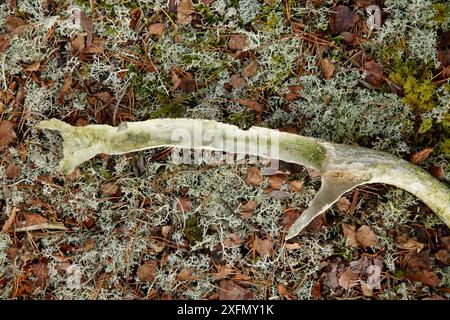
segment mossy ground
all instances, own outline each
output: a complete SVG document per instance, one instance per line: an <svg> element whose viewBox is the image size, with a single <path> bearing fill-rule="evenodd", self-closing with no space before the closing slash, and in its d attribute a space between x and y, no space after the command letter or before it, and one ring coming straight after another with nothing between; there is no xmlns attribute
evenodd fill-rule
<svg viewBox="0 0 450 320"><path fill-rule="evenodd" d="M450 276L442 255L449 249L449 230L423 205L403 191L384 186L367 186L345 196L354 206L350 213L335 206L326 213L326 220L287 244L283 241L288 221L305 208L319 186L319 178L309 176L305 169L283 163L286 182L274 189L268 177L257 187L245 183L248 164L230 165L173 165L166 150L155 150L117 156L98 156L67 177L57 172L61 153L61 138L52 132L36 130L35 123L53 116L76 125L99 123L114 124L151 118L180 117L213 119L246 128L255 125L287 130L328 140L383 150L405 158L425 148L434 148L429 157L420 164L424 168L444 168L443 181L449 183L449 111L448 57L449 7L446 1L416 0L384 1L382 29L369 31L366 22L369 17L358 1L336 1L351 8L360 18L350 29L357 39L348 44L342 35L331 33L329 23L334 1L227 1L197 1L184 13L163 1L76 1L75 12L83 12L88 19L78 25L69 1L58 1L43 9L39 1L23 0L13 8L0 4L0 120L12 121L17 138L0 152L0 224L4 226L13 211L18 211L11 227L0 235L0 298L138 299L151 298L217 298L222 279L230 279L259 299L385 298L396 299L449 298ZM350 267L368 259L380 268L381 286L370 291L365 285L371 275L366 272L357 273L360 283L346 290L337 279ZM380 240L380 249L353 248L344 240L343 225L370 226ZM64 223L68 231L13 232L31 216ZM365 62L373 60L385 69L379 86L368 85ZM427 259L427 270L416 270L408 263L418 246ZM149 260L158 262L150 278L139 276ZM261 110L246 107L239 100L248 98L261 105ZM330 77L323 68L323 58L335 66ZM300 192L287 187L291 181L304 181ZM438 277L440 284L420 277L426 271ZM150 32L155 24L164 24L162 32ZM17 174L11 174L11 164L21 167ZM249 203L257 203L253 209L246 209Z"/></svg>

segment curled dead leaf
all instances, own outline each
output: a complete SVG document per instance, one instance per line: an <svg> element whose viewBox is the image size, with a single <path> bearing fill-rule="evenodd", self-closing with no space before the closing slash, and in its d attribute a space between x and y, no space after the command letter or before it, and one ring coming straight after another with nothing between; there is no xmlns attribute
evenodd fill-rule
<svg viewBox="0 0 450 320"><path fill-rule="evenodd" d="M256 235L254 245L254 249L257 251L260 256L271 256L273 252L274 248L273 242L269 239L262 240L258 237Z"/></svg>
<svg viewBox="0 0 450 320"><path fill-rule="evenodd" d="M354 286L358 284L358 276L349 269L347 270L341 274L338 281L340 286L347 290L349 290Z"/></svg>
<svg viewBox="0 0 450 320"><path fill-rule="evenodd" d="M230 84L234 90L235 89L240 88L245 86L247 82L246 79L239 74L233 74L230 78Z"/></svg>
<svg viewBox="0 0 450 320"><path fill-rule="evenodd" d="M250 290L244 288L236 284L234 281L230 280L223 280L220 282L219 293L219 300L249 300L253 299L253 295Z"/></svg>
<svg viewBox="0 0 450 320"><path fill-rule="evenodd" d="M434 150L431 148L424 148L424 149L412 155L410 159L410 162L416 165L418 165L420 164L429 157L430 153Z"/></svg>
<svg viewBox="0 0 450 320"><path fill-rule="evenodd" d="M234 51L238 50L242 50L246 48L247 44L247 38L245 37L247 36L234 34L235 35L231 35L228 44L228 46L230 50L234 50Z"/></svg>
<svg viewBox="0 0 450 320"><path fill-rule="evenodd" d="M257 68L258 68L258 64L256 60L252 59L249 63L245 65L242 71L242 75L247 78L251 77L256 74Z"/></svg>
<svg viewBox="0 0 450 320"><path fill-rule="evenodd" d="M248 167L245 174L244 181L249 185L257 186L262 184L264 180L263 176L260 169L256 167Z"/></svg>
<svg viewBox="0 0 450 320"><path fill-rule="evenodd" d="M359 19L359 15L355 12L349 7L342 5L337 5L333 10L331 15L329 19L329 23L332 34L338 34L342 32L349 31L356 23Z"/></svg>
<svg viewBox="0 0 450 320"><path fill-rule="evenodd" d="M298 192L302 190L303 189L304 181L296 180L289 182L289 190L294 192Z"/></svg>
<svg viewBox="0 0 450 320"><path fill-rule="evenodd" d="M117 194L119 190L119 186L114 182L109 182L102 184L100 190L101 188L101 192L106 196L112 197L113 196Z"/></svg>
<svg viewBox="0 0 450 320"><path fill-rule="evenodd" d="M252 109L257 113L261 113L262 109L262 107L260 103L258 101L250 99L237 99L238 102L248 108Z"/></svg>
<svg viewBox="0 0 450 320"><path fill-rule="evenodd" d="M5 171L5 175L8 179L12 179L14 180L18 178L21 174L21 171L22 167L13 163L10 163L7 167Z"/></svg>
<svg viewBox="0 0 450 320"><path fill-rule="evenodd" d="M11 121L4 120L0 122L0 150L5 148L9 146L14 140L16 137L16 135L14 131L14 125Z"/></svg>
<svg viewBox="0 0 450 320"><path fill-rule="evenodd" d="M189 24L192 22L192 14L196 12L195 11L193 6L191 0L181 0L178 6L177 11L177 22L182 25Z"/></svg>
<svg viewBox="0 0 450 320"><path fill-rule="evenodd" d="M341 213L346 213L350 212L351 204L351 203L346 197L342 197L337 201L336 205L338 209Z"/></svg>
<svg viewBox="0 0 450 320"><path fill-rule="evenodd" d="M148 33L152 35L156 35L160 36L163 32L165 27L163 23L156 23L149 25L148 29Z"/></svg>
<svg viewBox="0 0 450 320"><path fill-rule="evenodd" d="M383 82L386 78L385 76L383 67L379 64L374 61L368 61L364 63L364 67L365 79L368 84L375 88L379 88L382 84Z"/></svg>
<svg viewBox="0 0 450 320"><path fill-rule="evenodd" d="M321 70L323 78L326 80L330 79L333 75L335 70L335 66L334 65L329 59L325 58L319 60L319 66Z"/></svg>
<svg viewBox="0 0 450 320"><path fill-rule="evenodd" d="M137 279L143 282L152 282L154 281L157 270L157 263L155 260L151 260L146 262L137 269Z"/></svg>
<svg viewBox="0 0 450 320"><path fill-rule="evenodd" d="M358 242L356 236L356 230L355 226L348 224L344 224L343 222L342 226L344 237L346 240L346 245L348 245L354 248L357 248L358 246Z"/></svg>
<svg viewBox="0 0 450 320"><path fill-rule="evenodd" d="M369 247L378 249L382 247L381 246L378 237L371 227L367 225L362 225L356 232L356 239L360 245L364 248L369 248Z"/></svg>

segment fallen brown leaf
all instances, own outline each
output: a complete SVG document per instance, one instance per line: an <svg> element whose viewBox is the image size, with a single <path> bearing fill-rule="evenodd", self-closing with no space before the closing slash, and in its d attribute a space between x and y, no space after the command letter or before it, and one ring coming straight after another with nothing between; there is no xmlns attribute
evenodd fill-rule
<svg viewBox="0 0 450 320"><path fill-rule="evenodd" d="M233 74L230 78L230 84L234 90L235 89L240 88L246 85L246 79L239 74Z"/></svg>
<svg viewBox="0 0 450 320"><path fill-rule="evenodd" d="M181 0L178 6L177 11L177 22L182 25L186 24L190 24L192 21L192 14L196 12L195 11L192 4L190 0Z"/></svg>
<svg viewBox="0 0 450 320"><path fill-rule="evenodd" d="M27 65L26 64L23 68L23 70L27 72L34 72L39 70L41 65L40 61L37 61L31 64Z"/></svg>
<svg viewBox="0 0 450 320"><path fill-rule="evenodd" d="M293 209L288 209L285 211L285 215L283 219L283 225L285 230L287 231L298 218L300 215L301 214L297 211Z"/></svg>
<svg viewBox="0 0 450 320"><path fill-rule="evenodd" d="M153 35L157 35L160 36L163 32L165 28L164 24L162 23L155 23L150 25L149 25L148 29L148 33Z"/></svg>
<svg viewBox="0 0 450 320"><path fill-rule="evenodd" d="M289 183L289 190L294 192L298 192L302 190L303 189L304 181L294 180Z"/></svg>
<svg viewBox="0 0 450 320"><path fill-rule="evenodd" d="M412 281L417 281L430 286L440 286L441 282L437 275L432 271L432 261L428 251L423 251L419 253L414 252L410 254L406 257L407 261L406 266L406 278Z"/></svg>
<svg viewBox="0 0 450 320"><path fill-rule="evenodd" d="M70 53L73 55L79 54L79 53L83 52L83 51L85 47L85 39L83 35L77 35L77 36L70 40Z"/></svg>
<svg viewBox="0 0 450 320"><path fill-rule="evenodd" d="M256 74L257 68L258 68L258 64L256 60L252 60L247 64L245 65L242 71L242 75L247 78L251 77Z"/></svg>
<svg viewBox="0 0 450 320"><path fill-rule="evenodd" d="M142 265L138 267L137 272L137 279L143 282L152 282L154 281L157 270L157 263L155 260L151 260L146 262Z"/></svg>
<svg viewBox="0 0 450 320"><path fill-rule="evenodd" d="M435 255L436 259L437 259L446 265L450 265L450 254L447 250L441 249Z"/></svg>
<svg viewBox="0 0 450 320"><path fill-rule="evenodd" d="M180 272L177 276L177 280L180 281L187 281L192 279L193 277L193 275L194 269L190 268L185 268L180 271Z"/></svg>
<svg viewBox="0 0 450 320"><path fill-rule="evenodd" d="M338 281L340 286L347 290L349 290L354 286L358 284L358 276L349 269L347 270L341 274Z"/></svg>
<svg viewBox="0 0 450 320"><path fill-rule="evenodd" d="M379 249L381 246L379 240L377 236L370 226L364 225L363 224L356 232L356 239L360 245L364 248L370 247Z"/></svg>
<svg viewBox="0 0 450 320"><path fill-rule="evenodd" d="M16 179L21 175L21 171L22 167L13 163L10 163L7 167L5 171L5 176L9 179L15 180Z"/></svg>
<svg viewBox="0 0 450 320"><path fill-rule="evenodd" d="M239 247L241 244L241 240L238 234L234 233L230 233L226 238L224 241L224 245L229 248L234 247Z"/></svg>
<svg viewBox="0 0 450 320"><path fill-rule="evenodd" d="M342 197L337 201L336 205L338 209L341 213L346 213L350 212L351 204L351 203L346 197Z"/></svg>
<svg viewBox="0 0 450 320"><path fill-rule="evenodd" d="M368 84L375 88L379 88L382 84L386 77L385 76L383 67L379 64L374 61L371 60L364 63L364 65L365 79Z"/></svg>
<svg viewBox="0 0 450 320"><path fill-rule="evenodd" d="M85 47L82 53L87 54L100 54L104 53L105 49L106 40L105 39L97 38L93 38L92 42L93 43L88 46Z"/></svg>
<svg viewBox="0 0 450 320"><path fill-rule="evenodd" d="M254 244L254 248L258 253L259 255L263 257L266 256L271 256L273 252L274 248L273 242L269 239L262 240L257 236L256 235Z"/></svg>
<svg viewBox="0 0 450 320"><path fill-rule="evenodd" d="M13 207L10 214L2 227L2 232L8 232L8 231L11 227L14 224L17 213L19 210L15 207Z"/></svg>
<svg viewBox="0 0 450 320"><path fill-rule="evenodd" d="M0 122L0 150L5 148L9 146L14 140L16 137L16 135L14 131L14 125L11 121L4 120Z"/></svg>
<svg viewBox="0 0 450 320"><path fill-rule="evenodd" d="M257 113L261 113L262 109L262 107L260 103L258 101L250 99L237 99L237 103L238 102L248 108L252 109Z"/></svg>
<svg viewBox="0 0 450 320"><path fill-rule="evenodd" d="M356 23L359 19L359 15L356 13L349 7L343 5L339 5L334 8L332 13L329 19L330 28L332 34L338 34L342 32L350 31L350 30Z"/></svg>
<svg viewBox="0 0 450 320"><path fill-rule="evenodd" d="M259 168L255 167L248 167L244 178L244 181L249 185L257 186L262 184L264 180L263 176Z"/></svg>
<svg viewBox="0 0 450 320"><path fill-rule="evenodd" d="M335 66L334 65L329 59L325 58L326 59L320 59L319 62L319 66L321 70L323 78L326 80L330 79L333 75L335 70Z"/></svg>
<svg viewBox="0 0 450 320"><path fill-rule="evenodd" d="M269 182L271 186L271 188L276 189L281 189L281 188L287 181L287 179L285 175L278 174L276 175L269 176Z"/></svg>
<svg viewBox="0 0 450 320"><path fill-rule="evenodd" d="M49 276L49 270L48 266L46 262L40 262L32 265L32 272L36 279L36 281L39 287L44 288Z"/></svg>
<svg viewBox="0 0 450 320"><path fill-rule="evenodd" d="M429 172L436 178L440 180L441 180L444 178L445 174L445 172L442 166L438 165L431 165L428 169Z"/></svg>
<svg viewBox="0 0 450 320"><path fill-rule="evenodd" d="M117 194L119 190L119 186L114 182L107 182L103 184L102 184L100 189L105 196L107 196L111 197Z"/></svg>
<svg viewBox="0 0 450 320"><path fill-rule="evenodd" d="M220 282L219 295L219 300L249 300L253 299L253 295L250 290L244 288L236 284L234 281L230 280L223 280Z"/></svg>
<svg viewBox="0 0 450 320"><path fill-rule="evenodd" d="M187 212L191 211L193 206L191 201L187 198L183 197L179 198L178 197L177 205L177 209L180 211Z"/></svg>
<svg viewBox="0 0 450 320"><path fill-rule="evenodd" d="M242 35L238 35L234 34L236 35L231 35L228 44L228 46L230 50L234 50L234 51L238 50L242 50L246 48L247 44L247 40L246 36Z"/></svg>
<svg viewBox="0 0 450 320"><path fill-rule="evenodd" d="M14 35L19 35L24 32L27 26L26 22L22 19L14 16L6 16L4 19L4 24L7 34L11 37L16 36Z"/></svg>
<svg viewBox="0 0 450 320"><path fill-rule="evenodd" d="M342 226L344 237L346 240L346 245L348 245L354 248L357 248L358 246L358 242L356 236L356 230L355 226L348 224L344 224L343 222Z"/></svg>
<svg viewBox="0 0 450 320"><path fill-rule="evenodd" d="M241 217L245 219L249 219L253 214L258 205L257 201L249 200L242 205L240 213Z"/></svg>
<svg viewBox="0 0 450 320"><path fill-rule="evenodd" d="M432 148L424 148L424 149L412 155L410 159L410 162L416 165L422 164L421 163L425 160L426 160L430 154L433 150Z"/></svg>

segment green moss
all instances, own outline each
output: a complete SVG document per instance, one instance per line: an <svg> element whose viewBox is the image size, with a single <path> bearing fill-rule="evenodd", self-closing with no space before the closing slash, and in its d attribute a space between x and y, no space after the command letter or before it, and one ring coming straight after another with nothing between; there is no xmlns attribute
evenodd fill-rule
<svg viewBox="0 0 450 320"><path fill-rule="evenodd" d="M190 216L186 221L186 223L184 231L184 235L185 237L191 245L203 239L203 234L202 230L199 225L196 217L194 216Z"/></svg>
<svg viewBox="0 0 450 320"><path fill-rule="evenodd" d="M433 19L436 23L438 27L441 27L447 23L450 19L450 4L448 3L435 3L434 5L435 15Z"/></svg>

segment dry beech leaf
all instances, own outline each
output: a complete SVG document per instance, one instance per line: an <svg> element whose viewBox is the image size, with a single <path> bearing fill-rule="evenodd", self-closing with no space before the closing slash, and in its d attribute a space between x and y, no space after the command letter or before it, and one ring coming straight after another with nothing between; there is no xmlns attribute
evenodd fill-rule
<svg viewBox="0 0 450 320"><path fill-rule="evenodd" d="M264 180L263 176L259 168L255 167L248 167L245 174L244 181L249 185L257 186L262 184Z"/></svg>
<svg viewBox="0 0 450 320"><path fill-rule="evenodd" d="M194 9L190 0L181 0L178 6L177 11L177 22L180 24L190 24L192 21L192 14L195 13Z"/></svg>
<svg viewBox="0 0 450 320"><path fill-rule="evenodd" d="M163 23L157 23L149 25L148 29L148 33L153 35L157 35L160 36L163 32L165 27Z"/></svg>
<svg viewBox="0 0 450 320"><path fill-rule="evenodd" d="M19 35L24 32L27 26L26 22L22 19L14 16L6 16L4 19L4 24L7 34L11 37L16 36L14 35Z"/></svg>
<svg viewBox="0 0 450 320"><path fill-rule="evenodd" d="M246 48L247 44L247 40L246 36L242 35L231 35L228 44L228 46L230 50L242 50Z"/></svg>
<svg viewBox="0 0 450 320"><path fill-rule="evenodd" d="M77 36L73 38L70 42L70 52L72 55L76 55L77 54L82 53L85 47L85 39L83 35L77 35Z"/></svg>
<svg viewBox="0 0 450 320"><path fill-rule="evenodd" d="M177 280L180 281L187 281L192 279L193 277L193 275L194 269L190 268L185 268L180 271L180 272L177 276Z"/></svg>
<svg viewBox="0 0 450 320"><path fill-rule="evenodd" d="M434 150L431 148L426 148L412 155L410 159L410 162L416 165L418 165L420 164L429 157L430 153Z"/></svg>
<svg viewBox="0 0 450 320"><path fill-rule="evenodd" d="M292 225L299 217L302 214L297 211L293 209L287 209L285 212L285 214L282 222L285 230L289 230L289 229Z"/></svg>
<svg viewBox="0 0 450 320"><path fill-rule="evenodd" d="M381 246L378 238L374 231L373 232L372 228L366 225L362 225L356 232L356 238L358 242L363 248L367 248L370 247L379 249Z"/></svg>
<svg viewBox="0 0 450 320"><path fill-rule="evenodd" d="M13 163L10 163L7 167L4 174L9 179L15 180L16 179L21 175L21 171L22 167Z"/></svg>
<svg viewBox="0 0 450 320"><path fill-rule="evenodd" d="M346 245L348 245L354 248L357 248L358 246L358 242L356 236L356 230L355 226L348 224L344 224L343 222L342 226L344 237L346 240Z"/></svg>
<svg viewBox="0 0 450 320"><path fill-rule="evenodd" d="M239 99L236 101L248 108L253 109L256 113L260 113L262 111L262 107L261 105L258 101L250 99Z"/></svg>
<svg viewBox="0 0 450 320"><path fill-rule="evenodd" d="M374 61L368 61L364 63L364 65L365 79L368 84L375 88L379 88L385 79L386 78L385 76L383 67L379 64Z"/></svg>
<svg viewBox="0 0 450 320"><path fill-rule="evenodd" d="M336 205L338 209L341 213L346 213L350 212L351 204L351 203L346 197L342 197L337 201Z"/></svg>
<svg viewBox="0 0 450 320"><path fill-rule="evenodd" d="M220 282L219 293L219 300L252 300L253 296L250 290L244 288L236 284L234 281L230 280L223 280Z"/></svg>
<svg viewBox="0 0 450 320"><path fill-rule="evenodd" d="M282 175L279 174L275 175L269 176L269 182L271 186L271 188L276 189L281 189L281 188L287 181L287 179L285 175Z"/></svg>
<svg viewBox="0 0 450 320"><path fill-rule="evenodd" d="M116 195L119 190L119 189L118 185L114 182L108 182L103 184L102 184L100 188L102 192L105 196L109 196L111 197L115 195Z"/></svg>
<svg viewBox="0 0 450 320"><path fill-rule="evenodd" d="M188 198L182 197L183 198L178 198L177 204L177 208L179 211L188 212L192 210L192 203Z"/></svg>
<svg viewBox="0 0 450 320"><path fill-rule="evenodd" d="M419 252L423 249L425 245L422 243L415 240L416 239L409 238L405 236L400 236L396 238L397 246L398 247L401 249L408 250L413 250L417 252Z"/></svg>
<svg viewBox="0 0 450 320"><path fill-rule="evenodd" d="M5 148L7 147L13 142L16 137L16 135L13 128L14 128L14 124L12 122L5 120L4 120L0 122L0 150Z"/></svg>
<svg viewBox="0 0 450 320"><path fill-rule="evenodd" d="M84 54L100 54L104 53L105 49L106 40L105 39L97 38L93 38L92 43L91 45L85 47L83 51Z"/></svg>
<svg viewBox="0 0 450 320"><path fill-rule="evenodd" d="M230 78L230 84L233 88L234 89L240 88L246 85L246 81L244 77L243 77L239 74L233 74Z"/></svg>
<svg viewBox="0 0 450 320"><path fill-rule="evenodd" d="M359 19L358 14L354 12L351 8L343 5L339 5L334 8L332 13L329 19L330 28L332 34L337 34L348 31L354 26Z"/></svg>
<svg viewBox="0 0 450 320"><path fill-rule="evenodd" d="M347 290L349 290L354 286L358 284L358 276L349 269L342 273L338 281L340 286Z"/></svg>
<svg viewBox="0 0 450 320"><path fill-rule="evenodd" d="M261 240L256 235L254 245L254 249L257 251L260 256L271 256L273 252L274 248L273 242L269 239Z"/></svg>
<svg viewBox="0 0 450 320"><path fill-rule="evenodd" d="M258 64L256 60L252 60L246 65L245 65L242 71L242 75L247 78L251 77L251 76L255 75L258 67Z"/></svg>
<svg viewBox="0 0 450 320"><path fill-rule="evenodd" d="M258 204L256 201L250 200L243 205L242 205L240 213L241 217L245 219L249 219L253 214L258 205Z"/></svg>
<svg viewBox="0 0 450 320"><path fill-rule="evenodd" d="M241 241L240 236L234 233L232 233L228 234L228 235L224 241L224 245L229 248L234 247L238 247L241 245Z"/></svg>
<svg viewBox="0 0 450 320"><path fill-rule="evenodd" d="M447 250L441 249L435 255L436 259L437 259L446 265L450 265L450 254Z"/></svg>
<svg viewBox="0 0 450 320"><path fill-rule="evenodd" d="M438 165L431 165L428 169L429 172L436 178L440 180L441 180L444 178L445 174L445 172L442 166Z"/></svg>
<svg viewBox="0 0 450 320"><path fill-rule="evenodd" d="M146 262L137 269L137 279L143 282L152 282L154 281L157 270L157 263L155 260L151 260Z"/></svg>
<svg viewBox="0 0 450 320"><path fill-rule="evenodd" d="M432 271L432 262L430 257L429 252L423 251L419 253L413 252L407 256L406 270L406 278L412 281L417 281L430 286L439 286L441 282L437 275Z"/></svg>
<svg viewBox="0 0 450 320"><path fill-rule="evenodd" d="M333 75L335 70L335 66L334 65L329 59L325 58L326 59L321 59L319 62L319 66L321 70L323 78L326 80L330 79Z"/></svg>
<svg viewBox="0 0 450 320"><path fill-rule="evenodd" d="M303 189L304 181L294 180L289 183L289 190L294 192L298 192L302 190Z"/></svg>

